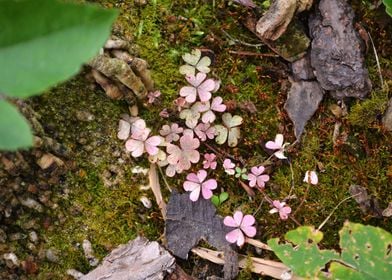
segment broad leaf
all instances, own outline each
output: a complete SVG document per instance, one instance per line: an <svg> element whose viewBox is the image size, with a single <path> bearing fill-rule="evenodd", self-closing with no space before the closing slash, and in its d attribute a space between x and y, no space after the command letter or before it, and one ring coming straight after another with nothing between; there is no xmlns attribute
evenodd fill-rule
<svg viewBox="0 0 392 280"><path fill-rule="evenodd" d="M296 275L310 279L314 279L317 277L321 270L330 259L338 258L338 254L331 250L320 250L317 245L322 239L323 234L312 227L304 226L286 233L285 238L293 244L288 243L284 244L279 244L279 239L277 238L269 240L268 244L283 263L289 266Z"/></svg>
<svg viewBox="0 0 392 280"><path fill-rule="evenodd" d="M319 277L323 277L321 270L325 268L328 263L330 263L328 273L331 279L389 279L392 274L392 255L391 251L392 243L392 235L381 228L346 222L339 233L340 239L341 255L332 250L320 250L316 244L322 240L322 233L311 227L300 227L287 233L284 237L291 243L279 244L277 239L268 240L268 244L282 261L291 268L296 275L312 279Z"/></svg>
<svg viewBox="0 0 392 280"><path fill-rule="evenodd" d="M392 18L392 0L383 0L383 2L386 7L386 11Z"/></svg>
<svg viewBox="0 0 392 280"><path fill-rule="evenodd" d="M20 114L16 108L5 100L0 100L0 150L5 150L14 151L20 148L26 148L32 146L33 142L33 138L31 130L29 125L25 118Z"/></svg>
<svg viewBox="0 0 392 280"><path fill-rule="evenodd" d="M113 10L107 10L91 5L80 5L52 0L11 0L7 1L0 1L0 61L4 67L0 67L0 92L13 97L26 97L37 94L58 83L68 79L79 71L82 63L86 62L96 54L109 36L112 23L116 17L117 12Z"/></svg>

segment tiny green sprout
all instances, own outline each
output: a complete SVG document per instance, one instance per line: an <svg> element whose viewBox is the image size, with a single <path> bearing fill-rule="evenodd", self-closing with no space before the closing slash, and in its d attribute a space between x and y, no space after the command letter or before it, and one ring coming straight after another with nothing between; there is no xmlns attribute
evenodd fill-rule
<svg viewBox="0 0 392 280"><path fill-rule="evenodd" d="M247 180L248 178L247 173L247 169L245 168L236 167L235 170L236 174L235 175L236 178L242 178L243 180Z"/></svg>
<svg viewBox="0 0 392 280"><path fill-rule="evenodd" d="M226 192L221 192L219 196L217 195L213 195L211 199L211 202L217 207L218 207L223 203L229 198L229 194Z"/></svg>

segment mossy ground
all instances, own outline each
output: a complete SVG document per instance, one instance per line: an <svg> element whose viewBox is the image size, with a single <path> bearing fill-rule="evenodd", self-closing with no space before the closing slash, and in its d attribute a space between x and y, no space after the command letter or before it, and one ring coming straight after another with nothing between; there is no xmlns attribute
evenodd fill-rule
<svg viewBox="0 0 392 280"><path fill-rule="evenodd" d="M195 47L202 47L213 51L212 75L222 80L222 87L219 93L224 99L237 103L250 100L257 107L257 113L253 114L237 109L233 112L243 116L242 139L238 148L226 150L235 156L240 156L249 162L260 162L267 157L259 142L273 139L276 133L283 132L289 143L294 141L291 123L283 109L286 92L282 84L286 78L281 73L287 66L278 58L271 57L241 56L229 52L243 50L254 52L269 53L267 47L253 48L235 44L220 31L225 30L234 37L250 43L258 43L252 34L246 31L237 20L242 10L221 1L151 1L146 5L140 6L130 1L99 0L103 6L120 8L121 14L114 28L114 34L132 41L139 46L140 56L149 62L157 88L161 90L163 97L162 103L140 113L155 131L164 123L158 114L163 108L170 106L177 95L179 88L185 84L184 78L178 73L178 67L182 64L181 55ZM121 167L124 171L121 183L111 188L104 186L100 175L112 165L118 165L117 158L112 157L115 151L123 149L123 143L116 139L117 123L121 113L127 113L127 108L122 102L114 102L106 98L101 90L92 87L83 74L70 82L57 88L37 99L36 103L46 125L57 139L75 151L76 168L69 174L65 184L71 191L69 198L63 199L55 215L63 214L66 218L65 223L41 233L46 236L47 246L61 250L61 262L57 265L44 263L36 279L65 279L64 272L71 267L86 272L90 269L79 244L86 238L92 242L98 257L103 257L113 248L141 234L151 239L161 239L164 223L156 206L147 211L138 200L142 193L137 186L147 183L146 178L132 174L130 170L135 164L147 166L147 162L127 160ZM343 120L342 130L349 135L347 141L338 147L332 144L332 135L336 119L327 107L336 101L326 98L307 127L301 143L290 152L295 187L293 193L299 198L289 202L295 212L295 218L303 225L319 225L341 200L349 196L348 189L351 184L360 184L379 200L383 208L392 200L391 183L392 172L391 145L392 136L381 129L379 117L386 103L388 92L379 90L375 61L370 51L368 63L375 90L368 102L354 102L347 118ZM325 239L322 246L336 248L338 243L338 231L345 220L373 224L392 232L392 223L386 219L375 219L363 216L354 201L348 200L337 210L323 228ZM222 215L231 214L236 208L248 213L254 213L262 201L261 194L251 201L236 180L221 173L215 173L221 187L231 196L218 210ZM264 202L256 215L258 226L258 238L262 241L282 235L287 231L298 226L292 221L280 221L277 216L268 214L270 206ZM287 163L275 168L266 191L272 198L283 199L289 192L292 184L290 167ZM381 69L391 68L391 27L388 35L374 36L381 60ZM301 181L305 171L315 169L319 174L319 185L310 187L305 203L297 212L297 207L305 194L306 184ZM377 34L378 26L373 20L376 15L361 6L358 10L360 19L366 22L371 34ZM75 110L87 110L96 117L93 122L81 122L75 119ZM181 189L183 176L168 180L171 186ZM87 143L78 143L80 137L86 138ZM143 192L152 199L152 192ZM245 272L242 279L248 279ZM64 186L59 186L60 193Z"/></svg>

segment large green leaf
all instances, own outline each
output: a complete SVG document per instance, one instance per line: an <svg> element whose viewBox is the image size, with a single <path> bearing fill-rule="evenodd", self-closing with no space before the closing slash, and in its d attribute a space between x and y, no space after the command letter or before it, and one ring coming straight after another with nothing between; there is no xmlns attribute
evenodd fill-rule
<svg viewBox="0 0 392 280"><path fill-rule="evenodd" d="M346 222L340 232L340 239L341 255L332 250L320 250L316 244L322 240L322 233L311 227L300 227L287 233L284 238L291 243L279 244L278 239L273 239L268 241L269 245L280 259L293 270L296 275L311 279L325 278L327 276L320 271L329 263L328 279L367 280L386 279L390 279L392 274L392 235L384 230L376 227Z"/></svg>
<svg viewBox="0 0 392 280"><path fill-rule="evenodd" d="M12 151L16 150L20 148L26 148L32 146L33 142L33 138L31 130L29 125L25 118L20 114L16 108L5 100L0 100L0 150L7 150Z"/></svg>
<svg viewBox="0 0 392 280"><path fill-rule="evenodd" d="M383 0L383 2L386 7L386 11L392 18L392 0Z"/></svg>
<svg viewBox="0 0 392 280"><path fill-rule="evenodd" d="M334 250L320 250L317 245L322 240L323 236L322 232L316 230L312 227L308 226L303 226L291 231L287 232L285 236L286 240L292 243L279 244L279 239L277 238L269 240L268 244L279 258L284 263L297 275L309 279L317 279L320 275L321 270L329 260L340 257Z"/></svg>
<svg viewBox="0 0 392 280"><path fill-rule="evenodd" d="M81 5L50 0L0 0L0 59L2 67L0 67L0 92L13 97L27 97L45 90L49 87L66 80L79 71L82 63L86 62L96 54L109 36L112 23L116 17L117 11L104 9L91 5Z"/></svg>

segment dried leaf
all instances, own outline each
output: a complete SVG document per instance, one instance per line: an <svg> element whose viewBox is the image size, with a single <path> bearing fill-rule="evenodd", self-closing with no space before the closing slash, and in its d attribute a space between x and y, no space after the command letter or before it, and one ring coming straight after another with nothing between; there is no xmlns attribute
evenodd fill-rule
<svg viewBox="0 0 392 280"><path fill-rule="evenodd" d="M231 230L223 225L223 219L216 215L216 209L209 200L201 199L195 202L190 201L188 194L180 194L172 192L167 208L166 225L166 237L169 249L175 255L183 259L187 259L189 251L202 239L206 241L211 245L225 252L225 279L231 279L236 276L238 270L237 257L235 252L225 238L226 233Z"/></svg>
<svg viewBox="0 0 392 280"><path fill-rule="evenodd" d="M294 124L295 130L295 135L298 140L302 133L307 122L313 115L317 109L324 95L323 91L317 82L313 81L300 81L298 82L292 81L291 89L289 91L287 100L284 107Z"/></svg>

